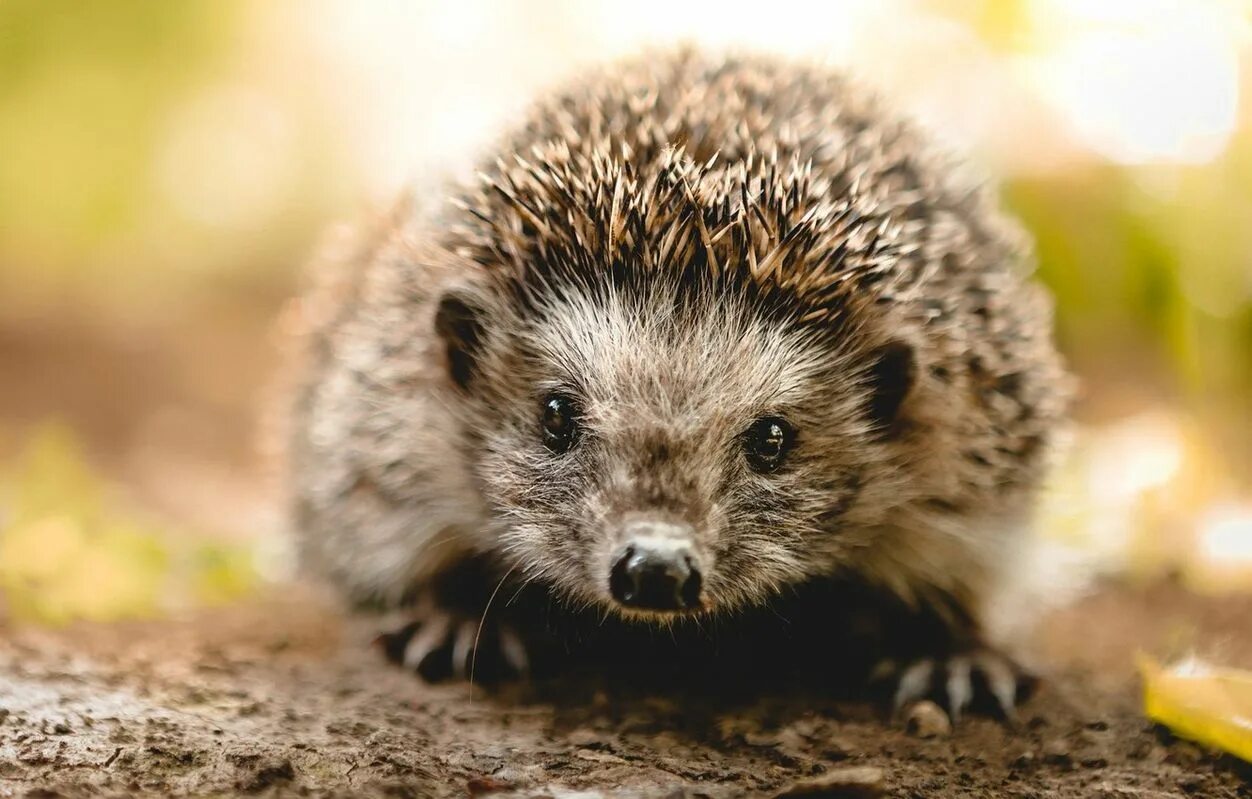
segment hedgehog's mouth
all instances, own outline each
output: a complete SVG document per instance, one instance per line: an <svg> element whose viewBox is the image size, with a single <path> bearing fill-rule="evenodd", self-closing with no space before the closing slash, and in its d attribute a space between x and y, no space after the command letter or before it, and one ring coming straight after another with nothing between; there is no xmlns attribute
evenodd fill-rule
<svg viewBox="0 0 1252 799"><path fill-rule="evenodd" d="M713 613L712 605L703 605L698 608L666 611L647 610L615 604L613 608L614 615L622 622L631 625L668 628L690 622L699 623L699 620L709 617Z"/></svg>

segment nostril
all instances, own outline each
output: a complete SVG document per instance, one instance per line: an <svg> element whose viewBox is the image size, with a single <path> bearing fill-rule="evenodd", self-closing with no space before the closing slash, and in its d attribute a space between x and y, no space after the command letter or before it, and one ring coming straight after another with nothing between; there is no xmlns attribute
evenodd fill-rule
<svg viewBox="0 0 1252 799"><path fill-rule="evenodd" d="M681 582L679 598L680 606L687 608L693 608L699 606L702 589L702 577L696 565L691 558L687 556L686 563L688 574L685 580Z"/></svg>
<svg viewBox="0 0 1252 799"><path fill-rule="evenodd" d="M631 566L636 552L633 547L627 547L615 563L610 573L610 592L616 600L625 604L632 604L638 592L637 578L639 571Z"/></svg>

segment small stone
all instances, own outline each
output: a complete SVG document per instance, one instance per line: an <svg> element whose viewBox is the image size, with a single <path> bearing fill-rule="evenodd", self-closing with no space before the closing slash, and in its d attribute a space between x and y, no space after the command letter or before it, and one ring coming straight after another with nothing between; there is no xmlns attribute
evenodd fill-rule
<svg viewBox="0 0 1252 799"><path fill-rule="evenodd" d="M1131 740L1130 745L1126 753L1128 759L1137 761L1144 760L1153 755L1154 751L1162 748L1148 740L1136 738Z"/></svg>
<svg viewBox="0 0 1252 799"><path fill-rule="evenodd" d="M883 795L885 790L884 775L881 769L873 767L850 767L832 770L816 778L798 782L775 795L775 799L793 799L804 797L831 799L874 799Z"/></svg>
<svg viewBox="0 0 1252 799"><path fill-rule="evenodd" d="M1189 794L1199 794L1205 787L1207 781L1205 776L1201 775L1190 775L1182 778L1179 782L1180 789Z"/></svg>
<svg viewBox="0 0 1252 799"><path fill-rule="evenodd" d="M776 732L745 732L742 736L746 744L756 747L773 747L779 744L779 738Z"/></svg>
<svg viewBox="0 0 1252 799"><path fill-rule="evenodd" d="M580 747L590 747L603 746L604 743L603 736L595 730L588 727L579 727L568 734L567 739L572 745Z"/></svg>
<svg viewBox="0 0 1252 799"><path fill-rule="evenodd" d="M489 775L470 778L467 784L467 790L470 796L475 797L508 791L512 790L514 786L512 782L505 781Z"/></svg>
<svg viewBox="0 0 1252 799"><path fill-rule="evenodd" d="M607 764L628 764L627 760L609 753L587 748L581 748L573 751L573 755L578 758L583 760Z"/></svg>
<svg viewBox="0 0 1252 799"><path fill-rule="evenodd" d="M1029 770L1035 766L1036 760L1035 753L1029 749L1025 749L1009 761L1010 768L1020 771Z"/></svg>
<svg viewBox="0 0 1252 799"><path fill-rule="evenodd" d="M798 720L791 724L790 729L794 731L797 735L810 739L816 736L821 725L820 720L814 717L806 717Z"/></svg>
<svg viewBox="0 0 1252 799"><path fill-rule="evenodd" d="M925 739L950 736L952 730L950 718L946 712L934 702L927 700L923 700L912 705L907 712L905 719L906 729L911 735Z"/></svg>
<svg viewBox="0 0 1252 799"><path fill-rule="evenodd" d="M837 762L849 759L855 750L854 746L845 739L834 738L825 742L820 752L820 756L828 761Z"/></svg>
<svg viewBox="0 0 1252 799"><path fill-rule="evenodd" d="M1205 760L1205 753L1198 745L1185 741L1176 741L1169 747L1166 761L1172 764L1188 767L1193 767Z"/></svg>
<svg viewBox="0 0 1252 799"><path fill-rule="evenodd" d="M295 779L295 771L290 761L283 758L257 757L246 757L240 760L240 766L244 773L236 783L237 787L245 793L259 793L273 786L282 785Z"/></svg>
<svg viewBox="0 0 1252 799"><path fill-rule="evenodd" d="M1067 769L1073 767L1073 760L1069 746L1063 739L1057 738L1046 743L1043 748L1043 761L1049 765L1055 766Z"/></svg>

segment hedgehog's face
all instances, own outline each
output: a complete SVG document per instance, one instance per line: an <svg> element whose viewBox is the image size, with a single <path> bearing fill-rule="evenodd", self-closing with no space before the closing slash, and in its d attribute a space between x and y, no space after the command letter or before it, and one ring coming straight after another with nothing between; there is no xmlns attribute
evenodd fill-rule
<svg viewBox="0 0 1252 799"><path fill-rule="evenodd" d="M912 378L911 350L899 346L879 350L876 358L857 353L813 329L769 319L740 296L728 293L677 303L673 287L647 293L604 290L591 297L572 293L524 316L504 308L474 311L463 299L445 299L439 317L454 377L467 394L476 471L495 514L501 547L518 569L573 601L611 608L628 617L661 618L678 614L726 611L766 602L790 585L854 562L866 528L875 522L862 508L866 485L891 486L898 464L883 431L892 424Z"/></svg>

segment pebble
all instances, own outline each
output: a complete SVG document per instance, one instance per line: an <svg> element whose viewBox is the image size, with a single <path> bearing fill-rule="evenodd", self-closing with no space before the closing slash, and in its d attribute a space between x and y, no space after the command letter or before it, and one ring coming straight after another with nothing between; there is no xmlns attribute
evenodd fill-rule
<svg viewBox="0 0 1252 799"><path fill-rule="evenodd" d="M507 781L501 780L489 775L484 775L469 779L467 786L467 791L471 797L476 797L513 790L514 785Z"/></svg>
<svg viewBox="0 0 1252 799"><path fill-rule="evenodd" d="M797 799L804 797L830 799L874 799L885 794L884 772L879 768L863 766L835 769L815 778L798 782L775 795L774 799Z"/></svg>
<svg viewBox="0 0 1252 799"><path fill-rule="evenodd" d="M1042 750L1043 760L1046 764L1067 769L1073 767L1073 758L1069 746L1064 739L1056 738L1045 743Z"/></svg>
<svg viewBox="0 0 1252 799"><path fill-rule="evenodd" d="M923 700L912 705L908 710L905 717L906 730L912 735L925 739L950 736L952 729L951 722L947 713L933 701Z"/></svg>

